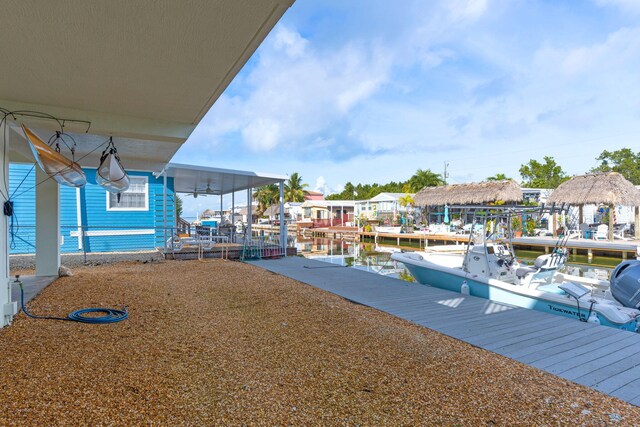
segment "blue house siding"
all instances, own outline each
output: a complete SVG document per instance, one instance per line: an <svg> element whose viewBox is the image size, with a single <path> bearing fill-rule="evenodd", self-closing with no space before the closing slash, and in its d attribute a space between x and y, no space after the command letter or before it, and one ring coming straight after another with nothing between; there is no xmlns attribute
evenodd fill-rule
<svg viewBox="0 0 640 427"><path fill-rule="evenodd" d="M144 176L148 181L148 210L107 210L107 192L101 187L95 184L95 169L84 169L89 184L79 190L71 187L60 186L60 195L61 252L76 252L84 250L88 252L99 252L149 250L163 245L163 181L146 172L129 172L130 176ZM10 164L9 178L11 191L18 186L21 180L26 176L25 180L16 194L20 196L15 198L16 214L20 227L14 235L15 246L11 249L11 253L33 253L35 249L35 188L35 171L30 165L20 164ZM169 178L167 182L168 189L167 206L167 223L170 228L175 224L175 213L173 197L173 179ZM80 242L79 222L86 233Z"/></svg>
<svg viewBox="0 0 640 427"><path fill-rule="evenodd" d="M10 253L31 253L35 252L35 190L33 189L35 185L35 170L31 164L9 164L9 194L14 203L14 217L10 219L10 227L9 231L10 247Z"/></svg>

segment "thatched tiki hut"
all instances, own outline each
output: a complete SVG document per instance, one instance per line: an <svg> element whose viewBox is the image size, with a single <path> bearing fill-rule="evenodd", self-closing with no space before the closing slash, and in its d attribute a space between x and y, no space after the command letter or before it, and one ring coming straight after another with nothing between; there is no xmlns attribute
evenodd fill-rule
<svg viewBox="0 0 640 427"><path fill-rule="evenodd" d="M505 180L501 181L491 181L476 183L455 184L435 187L425 187L414 196L414 205L426 208L428 213L430 207L452 205L483 205L500 201L507 203L516 203L522 201L523 195L519 186L514 180Z"/></svg>
<svg viewBox="0 0 640 427"><path fill-rule="evenodd" d="M613 241L613 209L617 206L635 206L635 236L637 240L640 236L639 221L640 191L632 183L616 172L608 172L606 173L592 173L584 175L576 176L563 183L552 193L546 202L560 204L567 203L574 206L579 206L580 216L582 222L582 209L583 205L604 204L610 206L608 239Z"/></svg>
<svg viewBox="0 0 640 427"><path fill-rule="evenodd" d="M414 196L415 205L420 206L466 205L475 205L493 203L499 201L506 203L517 203L522 201L523 195L519 186L514 180L505 180L501 181L491 181L476 183L457 184L434 187L425 187Z"/></svg>

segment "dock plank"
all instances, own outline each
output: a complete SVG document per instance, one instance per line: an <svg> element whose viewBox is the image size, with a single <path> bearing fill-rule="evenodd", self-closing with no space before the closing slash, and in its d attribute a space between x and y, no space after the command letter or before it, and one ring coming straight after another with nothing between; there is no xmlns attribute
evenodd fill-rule
<svg viewBox="0 0 640 427"><path fill-rule="evenodd" d="M636 362L629 359L635 359L631 356L637 355L638 349L636 346L627 346L622 348L618 348L615 352L611 353L607 356L606 364L602 365L593 363L589 364L585 364L568 371L562 373L563 377L574 380L580 383L597 385L600 387L605 387L598 385L601 383L635 367ZM628 381L631 379L627 377L626 380ZM621 383L618 387L623 386Z"/></svg>
<svg viewBox="0 0 640 427"><path fill-rule="evenodd" d="M597 342L592 342L580 347L576 347L574 351L565 353L564 357L549 358L532 363L531 365L555 374L563 374L570 375L574 372L583 372L589 369L593 370L606 365L607 359L609 355L618 351L620 345L628 344L631 345L637 344L637 341L631 337L624 338L621 340L620 336L610 335Z"/></svg>
<svg viewBox="0 0 640 427"><path fill-rule="evenodd" d="M518 359L524 363L528 364L545 358L553 356L583 345L593 342L606 334L603 328L595 328L594 330L588 329L582 329L572 334L571 336L561 337L541 343L537 345L517 350L510 351L502 354Z"/></svg>
<svg viewBox="0 0 640 427"><path fill-rule="evenodd" d="M506 312L492 314L471 323L467 322L460 324L457 322L438 327L440 331L447 334L455 334L459 338L464 338L474 336L480 332L485 333L487 328L491 328L492 331L497 332L511 329L517 326L523 326L529 324L536 316L529 316L529 313L521 313L514 310Z"/></svg>

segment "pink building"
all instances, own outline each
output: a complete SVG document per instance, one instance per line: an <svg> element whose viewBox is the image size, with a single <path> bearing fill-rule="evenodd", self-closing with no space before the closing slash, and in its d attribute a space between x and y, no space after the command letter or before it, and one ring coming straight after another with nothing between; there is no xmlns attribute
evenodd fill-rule
<svg viewBox="0 0 640 427"><path fill-rule="evenodd" d="M324 194L320 192L312 191L307 191L307 195L305 195L305 200L324 200Z"/></svg>

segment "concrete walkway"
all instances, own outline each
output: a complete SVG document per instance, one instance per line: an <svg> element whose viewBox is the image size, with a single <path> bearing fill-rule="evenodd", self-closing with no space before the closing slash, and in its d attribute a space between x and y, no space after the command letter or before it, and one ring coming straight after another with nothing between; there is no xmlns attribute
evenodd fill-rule
<svg viewBox="0 0 640 427"><path fill-rule="evenodd" d="M19 280L23 283L25 304L32 299L57 278L57 276L21 276ZM18 310L21 310L20 291L19 285L14 282L15 276L9 280L11 280L11 301L17 301L18 305Z"/></svg>
<svg viewBox="0 0 640 427"><path fill-rule="evenodd" d="M362 271L299 257L288 257L283 259L250 261L254 265L344 297L353 302L369 306L515 360L640 406L640 366L637 362L637 355L640 350L640 334L633 333L495 302Z"/></svg>

